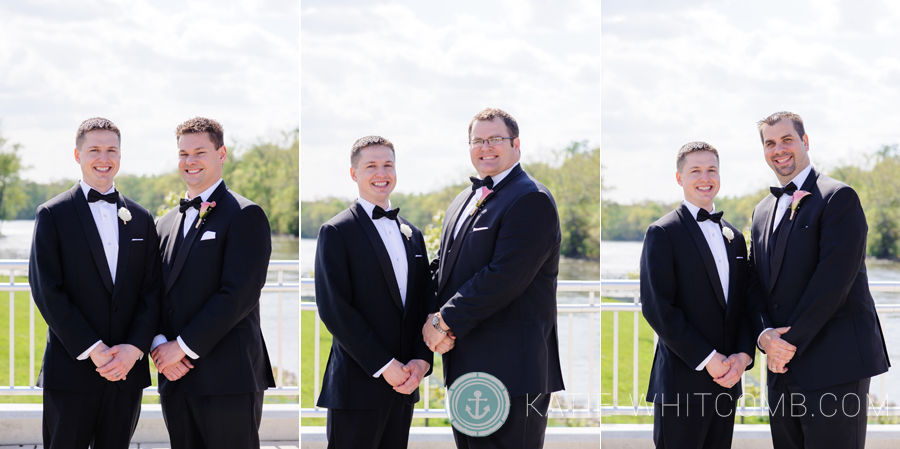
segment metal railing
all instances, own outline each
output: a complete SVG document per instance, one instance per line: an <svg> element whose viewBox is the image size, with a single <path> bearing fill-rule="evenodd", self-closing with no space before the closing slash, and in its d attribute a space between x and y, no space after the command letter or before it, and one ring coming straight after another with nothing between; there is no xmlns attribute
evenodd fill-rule
<svg viewBox="0 0 900 449"><path fill-rule="evenodd" d="M612 384L610 393L600 393L603 398L611 397L611 405L601 405L600 412L601 416L619 415L650 416L653 412L653 405L640 406L642 396L639 393L639 375L640 367L638 361L639 328L641 311L639 280L601 280L601 296L618 298L632 298L632 303L600 303L601 312L613 312L613 329ZM633 313L633 360L631 405L619 405L619 315L622 311ZM738 402L737 415L742 416L768 416L768 411L765 388L767 372L766 355L757 351L756 368L759 372L759 398L750 396L757 406L747 406L747 371L742 377L742 395ZM892 415L900 412L900 407L887 406L885 374L880 377L880 398L883 402L879 408L869 400L868 416ZM900 292L900 282L869 282L871 292ZM875 305L878 314L900 313L900 305ZM653 344L654 354L658 341L658 335L653 332ZM645 372L651 370L649 366L644 368Z"/></svg>
<svg viewBox="0 0 900 449"><path fill-rule="evenodd" d="M595 314L601 310L595 302L595 293L601 289L601 282L596 280L580 281L563 280L558 282L557 292L584 292L588 294L588 304L558 304L557 309L558 314L568 316L568 354L566 366L566 385L573 385L573 361L574 317L576 313L588 313L588 388L586 408L575 408L574 400L568 402L568 408L553 407L563 403L558 400L551 400L549 418L600 418L599 399L594 400L594 390ZM320 356L321 320L318 314L318 308L314 302L301 301L300 311L315 311L314 339L313 404L317 403L320 390L320 379L322 375L320 364ZM424 408L414 410L414 418L444 418L448 416L445 409L431 409L430 381L432 376L427 376L419 386L425 391L421 396ZM300 418L325 418L328 412L324 407L300 408ZM315 296L313 278L301 278L301 297ZM438 390L445 390L444 386L438 385Z"/></svg>
<svg viewBox="0 0 900 449"><path fill-rule="evenodd" d="M28 368L29 378L28 385L15 385L15 292L30 292L29 283L15 283L15 276L27 276L28 260L0 260L0 272L9 273L9 283L0 283L0 292L9 292L9 386L0 386L0 395L42 395L43 389L35 386L35 305L32 296L28 306L29 322L29 364ZM277 273L277 283L265 283L262 293L277 293L278 299L277 340L274 357L277 366L276 387L266 390L266 395L276 395L299 396L299 386L283 386L283 330L284 318L283 313L284 293L300 291L299 284L284 282L284 272L299 272L300 268L299 260L270 260L268 271ZM158 394L157 387L147 387L145 393ZM296 320L295 316L287 319ZM295 300L299 301L299 294Z"/></svg>

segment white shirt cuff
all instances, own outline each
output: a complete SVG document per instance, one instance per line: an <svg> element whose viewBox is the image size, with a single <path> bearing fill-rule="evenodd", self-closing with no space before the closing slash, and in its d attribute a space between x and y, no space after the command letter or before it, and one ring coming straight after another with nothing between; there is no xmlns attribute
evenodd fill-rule
<svg viewBox="0 0 900 449"><path fill-rule="evenodd" d="M758 346L760 350L764 352L763 349L760 344L760 340L763 334L767 331L772 329L774 328L766 328L760 333L757 339L757 346Z"/></svg>
<svg viewBox="0 0 900 449"><path fill-rule="evenodd" d="M157 347L162 344L167 342L168 341L164 335L162 334L157 334L153 339L151 345L151 352Z"/></svg>
<svg viewBox="0 0 900 449"><path fill-rule="evenodd" d="M381 375L395 360L393 357L386 365L373 375L373 378L377 378L381 376Z"/></svg>
<svg viewBox="0 0 900 449"><path fill-rule="evenodd" d="M200 355L198 355L190 349L182 339L180 335L177 337L177 341L182 350L184 351L186 355L192 359L198 359Z"/></svg>
<svg viewBox="0 0 900 449"><path fill-rule="evenodd" d="M713 356L717 353L714 349L705 360L699 365L694 369L697 371L702 371L708 363L712 360Z"/></svg>
<svg viewBox="0 0 900 449"><path fill-rule="evenodd" d="M77 357L77 360L86 360L89 356L91 352L94 349L101 343L102 343L102 340L98 340L98 341L88 348L87 350Z"/></svg>

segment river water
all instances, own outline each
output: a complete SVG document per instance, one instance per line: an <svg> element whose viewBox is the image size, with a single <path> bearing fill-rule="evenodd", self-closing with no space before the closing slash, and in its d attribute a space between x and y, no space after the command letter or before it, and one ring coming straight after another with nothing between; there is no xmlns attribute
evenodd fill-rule
<svg viewBox="0 0 900 449"><path fill-rule="evenodd" d="M637 278L639 271L639 266L642 242L603 241L601 245L601 275L603 279L614 279ZM879 398L878 403L886 396L888 401L897 402L900 398L900 370L893 368L884 375L872 379L870 391ZM881 314L880 317L890 359L896 367L900 361L900 314ZM900 263L870 258L866 262L869 281L900 281ZM882 292L872 292L876 304L888 304L893 305L900 304L900 293ZM885 395L881 394L882 380L885 387Z"/></svg>
<svg viewBox="0 0 900 449"><path fill-rule="evenodd" d="M282 326L283 338L281 342L282 365L285 370L296 375L299 373L299 310L298 293L282 293ZM0 259L19 259L28 260L33 234L34 221L30 220L0 221ZM261 326L273 366L277 366L278 342L279 293L264 293L260 299L261 311ZM273 236L273 250L271 258L275 260L299 260L299 239L285 236ZM284 283L299 283L298 272L284 272ZM270 272L267 283L277 283L277 274ZM36 336L39 341L44 336Z"/></svg>

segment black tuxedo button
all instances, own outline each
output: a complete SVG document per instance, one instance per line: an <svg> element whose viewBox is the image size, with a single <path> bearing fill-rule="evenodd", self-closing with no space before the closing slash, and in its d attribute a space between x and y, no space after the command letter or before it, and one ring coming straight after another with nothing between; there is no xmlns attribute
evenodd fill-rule
<svg viewBox="0 0 900 449"><path fill-rule="evenodd" d="M778 309L779 307L779 305L778 304L774 304L773 307L773 308Z"/></svg>
<svg viewBox="0 0 900 449"><path fill-rule="evenodd" d="M171 314L173 313L173 309L169 308L171 309L168 309L168 313Z"/></svg>

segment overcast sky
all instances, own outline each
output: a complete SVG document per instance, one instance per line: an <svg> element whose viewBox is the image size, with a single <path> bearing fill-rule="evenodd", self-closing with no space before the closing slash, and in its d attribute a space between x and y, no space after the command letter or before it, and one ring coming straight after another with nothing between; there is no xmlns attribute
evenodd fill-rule
<svg viewBox="0 0 900 449"><path fill-rule="evenodd" d="M12 143L20 143L23 163L31 168L23 172L24 178L40 181L81 178L73 156L75 130L84 119L99 116L111 119L122 131L122 158L120 173L156 174L176 169L177 157L174 129L180 122L197 115L217 118L225 128L226 146L234 140L248 144L261 139L269 139L296 128L299 122L299 4L293 0L152 1L136 0L44 1L0 2L0 110L0 134Z"/></svg>
<svg viewBox="0 0 900 449"><path fill-rule="evenodd" d="M756 122L777 111L790 110L803 116L810 142L810 156L814 166L827 169L845 162L855 162L885 145L900 143L900 16L900 4L892 1L784 1L603 2L602 31L602 152L604 183L614 189L603 197L625 203L647 199L672 201L682 199L682 190L674 181L674 157L681 144L697 140L707 141L720 151L722 184L720 195L742 195L777 182L763 158Z"/></svg>
<svg viewBox="0 0 900 449"><path fill-rule="evenodd" d="M374 134L391 139L397 151L398 192L427 192L464 180L474 172L469 159L466 131L472 116L486 107L498 107L510 113L519 122L523 161L547 159L551 150L564 148L574 141L588 140L593 147L600 144L600 4L590 0L540 1L532 0L431 2L303 1L301 8L301 196L305 201L331 196L355 199L358 190L349 175L349 151L356 138Z"/></svg>

